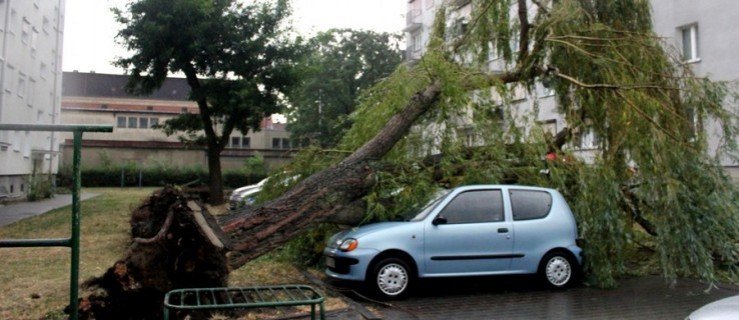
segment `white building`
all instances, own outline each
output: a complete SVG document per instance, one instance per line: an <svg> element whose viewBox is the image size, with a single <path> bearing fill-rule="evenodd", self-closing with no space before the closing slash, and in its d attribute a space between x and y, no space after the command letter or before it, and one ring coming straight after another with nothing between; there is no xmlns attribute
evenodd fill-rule
<svg viewBox="0 0 739 320"><path fill-rule="evenodd" d="M690 63L697 76L709 76L714 80L739 82L739 66L734 61L739 53L739 34L734 28L739 25L739 10L736 10L736 0L693 1L689 0L652 0L654 32L665 38L667 44L682 52L686 63ZM437 9L445 5L454 9L447 18L447 28L454 28L468 23L471 9L471 0L409 0L407 5L406 26L403 30L406 34L406 58L410 61L420 59L428 42ZM547 131L555 133L567 126L562 116L557 113L552 91L538 83L535 91L530 93L518 88L513 92L514 102L520 107L512 108L524 114L530 111L534 101L538 102L538 112L535 120ZM597 140L592 134L583 133L569 146L574 152L584 156L590 155L597 146ZM709 146L715 150L722 138L715 126L708 126ZM735 179L739 179L739 164L725 157L721 162ZM505 66L499 58L491 54L488 66L491 71L505 70ZM734 105L735 112L739 113L739 106ZM516 49L517 43L511 43L512 48Z"/></svg>
<svg viewBox="0 0 739 320"><path fill-rule="evenodd" d="M739 9L737 1L731 0L691 1L687 0L651 0L653 11L653 21L655 32L666 38L667 42L681 51L686 62L690 64L697 76L708 76L713 80L733 82L739 86L739 65L735 62L739 54L739 33L736 28L739 27ZM710 148L716 148L721 139L721 135L716 126L708 126ZM739 178L739 163L723 158L722 163L732 175L736 182ZM739 115L739 108L736 101L727 101L727 105L734 102L733 109L735 113Z"/></svg>
<svg viewBox="0 0 739 320"><path fill-rule="evenodd" d="M65 0L0 0L0 124L55 124L59 122L59 116L61 100L61 64ZM0 131L0 197L11 196L16 197L25 195L29 187L30 178L33 173L57 173L59 134L48 132L16 131Z"/></svg>

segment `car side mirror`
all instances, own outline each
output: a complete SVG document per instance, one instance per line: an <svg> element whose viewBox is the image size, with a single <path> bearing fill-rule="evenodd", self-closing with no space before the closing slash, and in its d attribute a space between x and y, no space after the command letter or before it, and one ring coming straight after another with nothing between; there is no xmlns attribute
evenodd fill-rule
<svg viewBox="0 0 739 320"><path fill-rule="evenodd" d="M447 218L441 215L438 215L432 222L432 224L435 225L447 224Z"/></svg>

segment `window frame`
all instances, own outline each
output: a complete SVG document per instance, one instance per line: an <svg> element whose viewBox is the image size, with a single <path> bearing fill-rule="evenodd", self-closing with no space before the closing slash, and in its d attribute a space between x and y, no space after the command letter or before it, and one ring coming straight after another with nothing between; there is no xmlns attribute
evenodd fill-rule
<svg viewBox="0 0 739 320"><path fill-rule="evenodd" d="M681 46L680 48L683 62L688 63L693 63L701 61L700 55L699 40L699 32L698 23L686 25L679 28L680 42ZM687 48L690 48L689 57L686 53ZM690 43L686 45L686 38Z"/></svg>
<svg viewBox="0 0 739 320"><path fill-rule="evenodd" d="M510 200L511 210L513 221L522 221L539 220L548 217L551 212L553 208L553 204L554 200L552 194L544 190L533 190L512 188L508 190L508 195ZM548 197L548 201L547 208L543 215L539 214L530 216L523 217L519 217L517 211L517 205L521 203L530 203L535 202L530 199L526 199L525 201L521 202L517 201L519 196L515 195L519 193L532 193L543 194Z"/></svg>
<svg viewBox="0 0 739 320"><path fill-rule="evenodd" d="M447 220L446 224L461 224L482 223L501 222L505 222L505 208L502 189L480 189L476 190L468 190L455 195L438 213L436 217L443 217ZM497 203L490 201L485 201L485 205L479 205L476 207L467 206L463 209L471 212L464 212L467 214L466 219L458 219L453 215L449 215L447 210L461 210L454 205L458 204L457 200L462 200L471 201L460 198L473 195L480 196L484 199L497 199ZM478 212L470 214L473 210L491 210L493 213Z"/></svg>

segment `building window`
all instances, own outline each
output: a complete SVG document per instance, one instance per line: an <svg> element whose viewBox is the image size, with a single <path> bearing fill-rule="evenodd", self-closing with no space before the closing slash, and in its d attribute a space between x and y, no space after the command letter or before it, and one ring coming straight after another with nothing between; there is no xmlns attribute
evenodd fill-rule
<svg viewBox="0 0 739 320"><path fill-rule="evenodd" d="M23 157L26 158L30 158L31 154L31 148L30 133L29 131L25 131L24 143L23 148Z"/></svg>
<svg viewBox="0 0 739 320"><path fill-rule="evenodd" d="M27 105L31 108L34 104L35 90L36 84L36 80L32 78L29 79L28 88L28 96L26 97Z"/></svg>
<svg viewBox="0 0 739 320"><path fill-rule="evenodd" d="M520 39L518 33L516 33L510 40L510 45L511 51L514 56L517 56L518 53L520 48Z"/></svg>
<svg viewBox="0 0 739 320"><path fill-rule="evenodd" d="M580 132L577 132L574 138L574 143L577 148L582 150L593 149L597 149L600 143L600 140L598 136L592 128L590 128Z"/></svg>
<svg viewBox="0 0 739 320"><path fill-rule="evenodd" d="M17 95L20 97L24 97L26 94L26 75L22 73L19 73L17 84Z"/></svg>
<svg viewBox="0 0 739 320"><path fill-rule="evenodd" d="M248 137L242 137L242 147L245 148L250 148L250 138Z"/></svg>
<svg viewBox="0 0 739 320"><path fill-rule="evenodd" d="M422 36L420 32L416 32L411 35L412 46L412 50L415 52L420 51L422 48Z"/></svg>
<svg viewBox="0 0 739 320"><path fill-rule="evenodd" d="M22 22L21 29L21 40L23 44L28 44L29 42L30 33L31 25L30 27L30 22L24 17Z"/></svg>
<svg viewBox="0 0 739 320"><path fill-rule="evenodd" d="M544 134L550 136L552 140L557 134L558 133L557 128L557 123L556 119L549 119L551 120L547 120L540 122L540 125L544 133Z"/></svg>
<svg viewBox="0 0 739 320"><path fill-rule="evenodd" d="M149 119L150 125L151 127L155 127L159 125L159 119L157 118L151 118Z"/></svg>
<svg viewBox="0 0 739 320"><path fill-rule="evenodd" d="M126 117L117 117L117 127L120 128L126 128Z"/></svg>
<svg viewBox="0 0 739 320"><path fill-rule="evenodd" d="M526 100L527 97L526 92L526 88L521 84L517 84L513 85L510 85L509 87L511 91L511 100L513 101L517 101Z"/></svg>
<svg viewBox="0 0 739 320"><path fill-rule="evenodd" d="M275 149L289 149L291 148L291 144L290 139L286 138L273 138L272 141L272 148Z"/></svg>
<svg viewBox="0 0 739 320"><path fill-rule="evenodd" d="M5 87L5 91L9 93L13 92L12 91L11 89L12 85L14 79L13 79L15 72L15 70L13 66L9 64L6 64L5 78L4 80L6 85Z"/></svg>
<svg viewBox="0 0 739 320"><path fill-rule="evenodd" d="M240 146L240 137L231 137L231 146L232 148L236 148Z"/></svg>
<svg viewBox="0 0 739 320"><path fill-rule="evenodd" d="M139 127L144 129L149 128L149 118L143 117L141 118L139 118Z"/></svg>
<svg viewBox="0 0 739 320"><path fill-rule="evenodd" d="M9 29L9 33L15 35L16 31L16 27L18 24L17 19L18 21L17 14L17 13L15 9L11 9L10 24Z"/></svg>
<svg viewBox="0 0 739 320"><path fill-rule="evenodd" d="M46 63L42 62L40 64L40 78L45 79L46 79L48 69Z"/></svg>
<svg viewBox="0 0 739 320"><path fill-rule="evenodd" d="M45 15L43 18L42 29L44 33L48 34L49 32L49 20Z"/></svg>
<svg viewBox="0 0 739 320"><path fill-rule="evenodd" d="M36 53L37 45L38 40L39 32L34 26L32 29L32 30L30 42L31 49L31 53L32 57L35 57Z"/></svg>
<svg viewBox="0 0 739 320"><path fill-rule="evenodd" d="M136 117L129 117L128 120L128 128L137 128L138 126L138 118Z"/></svg>
<svg viewBox="0 0 739 320"><path fill-rule="evenodd" d="M537 79L536 86L537 96L540 97L546 97L554 95L555 92L551 85L551 81L547 79Z"/></svg>
<svg viewBox="0 0 739 320"><path fill-rule="evenodd" d="M489 51L488 56L488 60L491 61L496 60L500 58L498 54L496 45L495 44L494 40L489 42L488 43L488 49Z"/></svg>
<svg viewBox="0 0 739 320"><path fill-rule="evenodd" d="M682 39L682 50L683 60L687 62L695 62L700 60L699 54L698 41L698 24L680 28Z"/></svg>

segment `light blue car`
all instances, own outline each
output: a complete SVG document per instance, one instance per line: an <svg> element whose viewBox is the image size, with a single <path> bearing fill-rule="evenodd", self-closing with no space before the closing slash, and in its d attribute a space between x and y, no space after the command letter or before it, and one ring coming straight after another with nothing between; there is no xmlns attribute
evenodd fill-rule
<svg viewBox="0 0 739 320"><path fill-rule="evenodd" d="M577 280L582 262L582 251L576 242L578 237L575 219L563 196L553 189L512 185L470 185L456 188L439 194L409 221L376 223L341 232L333 236L324 251L326 274L339 279L366 282L379 298L389 299L405 297L418 278L526 274L539 274L546 284L555 288L567 287Z"/></svg>

